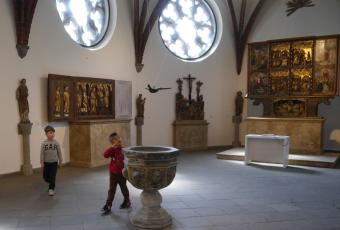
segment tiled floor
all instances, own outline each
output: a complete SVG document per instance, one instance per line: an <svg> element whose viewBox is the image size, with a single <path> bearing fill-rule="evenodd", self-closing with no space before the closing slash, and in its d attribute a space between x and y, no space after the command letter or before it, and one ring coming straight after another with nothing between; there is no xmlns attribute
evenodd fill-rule
<svg viewBox="0 0 340 230"><path fill-rule="evenodd" d="M214 151L202 153L181 153L176 177L174 181L168 188L161 190L163 197L163 205L173 217L173 226L169 229L184 230L194 229L199 230L280 230L284 229L311 230L320 229L331 230L340 229L340 170L302 167L289 167L285 169L279 166L257 165L245 166L242 162L217 160ZM130 211L123 211L118 208L123 199L118 189L112 215L103 218L98 211L105 202L108 179L107 168L87 169L65 167L58 174L56 196L52 197L47 196L47 188L38 174L30 177L18 176L11 176L0 179L0 230L24 229L59 230L82 230L111 229L116 230L135 229L130 223L128 217ZM139 196L140 191L129 185L134 210L140 206Z"/></svg>

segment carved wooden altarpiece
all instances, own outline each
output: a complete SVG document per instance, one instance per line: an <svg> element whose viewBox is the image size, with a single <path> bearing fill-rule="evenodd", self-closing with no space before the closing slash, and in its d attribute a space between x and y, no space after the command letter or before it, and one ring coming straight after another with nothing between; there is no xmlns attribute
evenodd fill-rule
<svg viewBox="0 0 340 230"><path fill-rule="evenodd" d="M247 98L254 99L255 106L262 103L264 107L263 116L276 117L314 117L318 116L318 105L321 103L329 103L329 99L334 98L338 93L338 71L339 35L332 35L334 36L310 37L269 41L249 44L248 61L248 93Z"/></svg>
<svg viewBox="0 0 340 230"><path fill-rule="evenodd" d="M87 120L125 118L131 118L131 102L132 98L131 91L131 82L125 81L120 81L109 79L94 78L65 76L61 75L49 74L48 79L48 121L66 121ZM116 91L124 95L123 97L116 95ZM116 90L116 85L121 87ZM124 112L123 117L121 110Z"/></svg>

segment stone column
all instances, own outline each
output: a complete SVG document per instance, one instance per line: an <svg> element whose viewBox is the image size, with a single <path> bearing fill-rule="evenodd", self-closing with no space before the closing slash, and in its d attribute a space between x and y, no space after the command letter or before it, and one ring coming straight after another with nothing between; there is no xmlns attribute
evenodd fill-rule
<svg viewBox="0 0 340 230"><path fill-rule="evenodd" d="M241 143L239 139L240 125L240 124L242 121L242 115L236 115L232 117L234 125L234 139L232 143L232 146L235 147L241 147Z"/></svg>
<svg viewBox="0 0 340 230"><path fill-rule="evenodd" d="M30 159L30 136L31 132L32 124L31 122L20 122L18 125L18 129L19 135L22 135L23 137L23 165L21 166L21 170L24 175L29 176L27 175L32 175L33 173L32 165Z"/></svg>
<svg viewBox="0 0 340 230"><path fill-rule="evenodd" d="M137 145L140 146L142 145L142 126L144 123L144 117L142 116L136 116L135 119L135 123L137 130Z"/></svg>

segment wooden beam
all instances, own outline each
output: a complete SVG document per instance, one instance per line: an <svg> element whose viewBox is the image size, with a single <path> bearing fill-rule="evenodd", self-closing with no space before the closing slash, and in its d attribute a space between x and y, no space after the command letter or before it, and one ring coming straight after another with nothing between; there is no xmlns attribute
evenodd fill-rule
<svg viewBox="0 0 340 230"><path fill-rule="evenodd" d="M24 58L25 57L27 53L29 48L28 44L31 26L36 6L38 0L12 0L14 10L16 29L17 42L16 46L18 54L20 58Z"/></svg>
<svg viewBox="0 0 340 230"><path fill-rule="evenodd" d="M149 18L147 18L147 13L149 2L149 0L144 0L141 12L141 14L139 8L139 0L134 0L134 31L135 53L135 65L137 72L141 72L144 66L143 61L143 57L147 41L149 37L151 31L156 21L160 16L163 10L170 0L159 0L153 10Z"/></svg>
<svg viewBox="0 0 340 230"><path fill-rule="evenodd" d="M234 40L236 60L237 75L241 73L243 57L248 38L255 21L262 7L266 1L267 0L259 0L259 1L256 6L252 13L250 18L246 25L246 27L244 30L244 23L245 19L246 11L247 0L242 0L241 7L239 23L237 22L235 10L232 0L227 0L228 5L231 16L233 26Z"/></svg>

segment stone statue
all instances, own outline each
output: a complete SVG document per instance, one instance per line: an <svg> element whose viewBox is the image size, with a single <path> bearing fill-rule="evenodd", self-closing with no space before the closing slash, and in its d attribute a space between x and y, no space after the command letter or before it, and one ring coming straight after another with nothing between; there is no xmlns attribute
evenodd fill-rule
<svg viewBox="0 0 340 230"><path fill-rule="evenodd" d="M198 102L200 95L200 89L203 84L203 82L199 81L196 83L197 88L196 86L197 100Z"/></svg>
<svg viewBox="0 0 340 230"><path fill-rule="evenodd" d="M16 97L18 101L20 118L20 122L27 123L31 122L29 120L28 114L29 116L29 106L27 98L28 98L28 89L26 85L26 78L25 80L24 78L20 80L20 86L17 88L16 93Z"/></svg>
<svg viewBox="0 0 340 230"><path fill-rule="evenodd" d="M139 94L139 95L136 101L137 111L137 117L144 117L144 106L146 99L145 97L143 100L142 95L143 94Z"/></svg>
<svg viewBox="0 0 340 230"><path fill-rule="evenodd" d="M235 115L237 116L241 116L243 112L243 108L244 100L242 94L242 92L240 91L238 91L236 96L235 99Z"/></svg>

